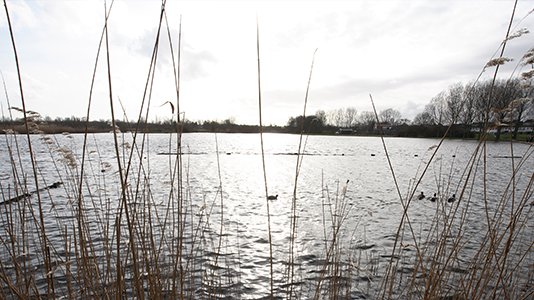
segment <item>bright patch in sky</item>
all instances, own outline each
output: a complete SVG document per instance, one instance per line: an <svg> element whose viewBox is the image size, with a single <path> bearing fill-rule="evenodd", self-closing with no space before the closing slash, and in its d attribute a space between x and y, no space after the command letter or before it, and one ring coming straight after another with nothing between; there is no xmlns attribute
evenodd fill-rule
<svg viewBox="0 0 534 300"><path fill-rule="evenodd" d="M166 13L176 62L180 16L182 20L180 90L180 109L189 120L224 120L232 117L237 123L258 124L258 82L256 44L256 19L259 23L261 78L264 124L285 124L290 117L302 114L306 89L314 52L317 48L309 95L307 114L354 106L359 112L371 110L369 96L371 92L379 109L396 108L406 118L412 118L440 91L457 82L475 80L488 60L495 56L507 30L513 7L513 1L178 1L167 1ZM104 1L11 1L7 0L18 52L27 109L52 117L86 116L91 80L104 23ZM142 106L152 53L156 43L161 7L159 1L132 1L116 0L109 15L109 45L111 80L117 118L136 119ZM163 120L173 117L166 101L176 102L176 88L165 18L162 23L153 87L146 90L143 115L149 107L149 120ZM0 68L4 77L11 106L21 106L15 63L6 17L4 12L0 22ZM91 107L91 119L111 119L105 44L98 59L96 79ZM501 69L500 76L509 78L524 52L534 46L531 33L508 42L505 55L516 59ZM524 28L534 31L533 1L519 1L511 32ZM0 100L3 112L7 113L7 101L4 95ZM491 70L486 70L481 79L490 77Z"/></svg>

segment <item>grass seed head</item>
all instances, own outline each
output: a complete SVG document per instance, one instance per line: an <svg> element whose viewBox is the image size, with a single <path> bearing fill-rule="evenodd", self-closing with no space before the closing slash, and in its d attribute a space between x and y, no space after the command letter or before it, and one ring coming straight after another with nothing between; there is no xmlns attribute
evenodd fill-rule
<svg viewBox="0 0 534 300"><path fill-rule="evenodd" d="M526 72L523 72L521 75L521 77L524 79L531 79L534 75L534 69L531 70Z"/></svg>
<svg viewBox="0 0 534 300"><path fill-rule="evenodd" d="M77 166L77 162L72 150L66 147L61 147L56 150L62 155L62 159L61 160L67 164L70 168L74 168Z"/></svg>
<svg viewBox="0 0 534 300"><path fill-rule="evenodd" d="M485 67L491 67L499 65L502 65L506 63L507 62L513 61L513 59L512 58L502 57L498 57L500 58L495 58L488 61Z"/></svg>
<svg viewBox="0 0 534 300"><path fill-rule="evenodd" d="M522 60L524 65L534 64L534 48L531 48L523 55Z"/></svg>
<svg viewBox="0 0 534 300"><path fill-rule="evenodd" d="M528 34L529 32L530 31L526 28L522 28L517 31L511 34L506 40L507 41L520 37L525 34Z"/></svg>

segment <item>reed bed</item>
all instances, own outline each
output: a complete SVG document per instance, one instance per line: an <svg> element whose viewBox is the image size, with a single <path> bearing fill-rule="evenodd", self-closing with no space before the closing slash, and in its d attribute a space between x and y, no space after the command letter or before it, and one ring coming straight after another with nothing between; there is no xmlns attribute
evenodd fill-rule
<svg viewBox="0 0 534 300"><path fill-rule="evenodd" d="M173 42L163 1L142 103L137 120L137 131L123 133L113 120L105 142L86 132L81 139L68 135L47 135L39 131L40 115L25 108L23 81L19 79L23 115L28 135L8 132L3 136L10 176L1 179L0 230L0 298L7 299L53 298L224 299L249 298L247 279L242 271L247 268L242 257L242 228L231 219L226 208L229 196L221 172L217 135L213 138L217 169L214 187L198 193L191 181L190 170L195 167L183 153L180 102L180 55L181 29L176 48ZM322 205L320 231L322 239L316 253L303 253L300 246L302 197L299 192L299 179L308 138L302 127L297 154L291 204L286 214L289 218L287 244L282 248L275 245L272 236L268 173L262 132L258 141L263 169L266 238L258 238L256 245L261 252L255 260L263 261L266 270L256 272L266 283L257 298L318 299L398 298L421 299L528 299L534 296L532 200L534 174L531 169L533 151L532 144L516 159L514 143L510 142L510 168L506 170L508 181L500 187L492 186L486 177L489 171L486 139L483 135L466 165L442 165L437 156L445 137L428 152L427 161L417 170L411 185L403 191L389 157L387 143L383 139L383 148L389 164L396 195L402 211L395 234L390 237L391 247L379 251L367 237L365 220L373 213L360 210L349 195L354 183L340 179L332 185L322 179L320 200ZM168 159L163 166L152 161L151 136L142 130L151 108L151 96L162 39L166 35L173 62L176 99L170 105L177 124L176 131L168 136ZM86 120L90 119L92 92L99 60L106 60L110 107L113 116L114 100L107 21L112 15L111 6L107 9L89 94ZM437 198L433 216L424 225L413 211L414 199L423 181L429 179L434 182ZM258 90L260 129L262 124L259 28L258 29ZM312 61L304 103L305 116L313 69ZM473 221L473 210L482 207L486 218ZM152 169L166 170L163 178L155 178ZM15 38L11 37L17 65ZM483 239L473 239L473 233L482 234ZM459 176L454 175L453 168L462 170ZM456 194L454 201L447 201L450 194Z"/></svg>

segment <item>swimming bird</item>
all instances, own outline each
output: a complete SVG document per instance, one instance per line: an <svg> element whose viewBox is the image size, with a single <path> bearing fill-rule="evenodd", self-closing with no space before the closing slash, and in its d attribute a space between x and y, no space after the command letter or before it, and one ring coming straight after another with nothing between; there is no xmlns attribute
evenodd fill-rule
<svg viewBox="0 0 534 300"><path fill-rule="evenodd" d="M272 195L270 195L266 198L269 200L277 200L278 196L278 194L274 196Z"/></svg>
<svg viewBox="0 0 534 300"><path fill-rule="evenodd" d="M428 199L432 202L435 202L437 199L436 193L434 193L433 197L432 197Z"/></svg>
<svg viewBox="0 0 534 300"><path fill-rule="evenodd" d="M422 191L418 196L417 199L420 200L424 199L426 197Z"/></svg>
<svg viewBox="0 0 534 300"><path fill-rule="evenodd" d="M455 201L456 199L456 197L454 193L447 201L449 202L447 203L451 203Z"/></svg>

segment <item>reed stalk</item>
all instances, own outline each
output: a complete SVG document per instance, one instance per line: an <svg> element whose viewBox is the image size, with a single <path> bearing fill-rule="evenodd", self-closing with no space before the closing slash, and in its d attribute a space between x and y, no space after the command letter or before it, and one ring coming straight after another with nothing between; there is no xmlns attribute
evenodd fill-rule
<svg viewBox="0 0 534 300"><path fill-rule="evenodd" d="M21 100L24 122L26 130L26 134L28 145L28 149L33 172L33 177L36 190L38 208L39 212L40 231L40 235L42 251L45 253L44 260L45 273L46 275L48 288L47 289L47 296L55 296L53 274L51 273L50 262L50 258L47 237L45 228L44 219L41 200L41 196L39 190L39 186L37 170L31 139L30 137L29 122L27 114L26 105L22 80L21 72L16 45L6 0L4 0L4 4L6 15L15 62L17 72L19 89Z"/></svg>
<svg viewBox="0 0 534 300"><path fill-rule="evenodd" d="M304 127L304 121L306 117L307 107L309 92L315 59L315 55L318 49L315 49L312 58L306 90L305 94L302 118L302 122L300 130L299 141L297 153L297 158L295 170L291 210L290 235L289 253L288 264L288 277L290 281L288 286L289 290L288 292L290 300L293 296L293 291L295 283L294 280L295 273L294 269L295 265L295 243L297 235L297 194L298 179L302 164L302 154L305 148L305 142L303 145Z"/></svg>
<svg viewBox="0 0 534 300"><path fill-rule="evenodd" d="M112 119L114 164L109 164L96 136L92 144L86 122L82 142L68 135L64 136L70 147L62 146L61 136L29 135L38 131L38 117L26 108L21 73L8 7L4 0L5 8L16 65L26 134L22 137L13 132L6 133L4 140L9 166L9 183L0 182L0 222L3 226L0 235L0 298L90 298L207 299L248 297L241 260L245 260L239 222L234 228L228 208L229 200L223 189L223 158L219 156L219 135L214 135L218 185L211 190L201 190L198 197L189 173L196 167L189 157L184 161L182 140L184 113L180 109L180 90L182 22L180 17L177 50L174 45L164 0L161 4L158 29L155 38L135 128L132 134L118 132L114 108L116 104L112 81L110 40L108 23L113 5L105 6L105 18L96 54L88 98L86 120L90 119L99 60L106 54L106 81ZM301 126L299 138L288 223L289 240L282 245L287 250L274 252L272 220L267 171L263 122L263 104L261 85L259 20L256 20L256 36L259 131L267 220L269 255L269 286L264 295L272 299L281 297L325 299L354 298L363 288L365 297L425 299L527 299L532 296L532 275L518 276L532 258L533 241L530 232L534 176L528 171L534 152L532 144L522 153L510 142L506 179L496 192L491 182L492 164L487 136L488 124L463 167L455 160L446 165L437 159L450 128L437 144L427 151L405 193L401 189L385 140L380 137L402 210L391 246L366 248L368 240L366 224L359 230L365 211L361 211L352 194L352 183L337 180L331 191L322 171L321 180L319 234L324 240L312 253L313 261L307 265L298 255L301 239L299 219L302 214L297 198L309 134ZM166 33L172 61L175 99L169 101L177 129L168 137L168 172L163 183L153 177L153 142L146 132L156 78L162 25ZM440 197L426 221L414 221L412 200L419 188L433 181ZM481 238L472 239L472 211L481 207L481 218L477 224ZM308 79L302 117L306 116L316 52L314 52ZM58 177L64 185L56 192L43 187L51 184L49 177ZM503 56L517 5L516 0L505 40L499 50ZM456 202L446 203L446 194L458 194ZM33 137L39 137L45 150L43 155ZM11 112L12 108L4 80L4 90ZM39 162L46 159L51 163L45 167ZM287 261L278 260L279 255L287 255ZM378 120L373 98L369 97ZM118 98L127 121L126 111ZM497 77L498 65L492 79Z"/></svg>
<svg viewBox="0 0 534 300"><path fill-rule="evenodd" d="M256 39L257 61L257 72L258 94L258 101L259 123L260 143L263 175L265 191L265 195L267 215L268 242L269 244L269 266L270 278L269 282L270 286L270 298L273 299L274 297L274 283L273 260L272 234L271 231L271 217L270 208L268 187L266 166L265 159L264 144L263 133L262 110L261 76L260 51L259 23L258 18L257 17L256 20Z"/></svg>

